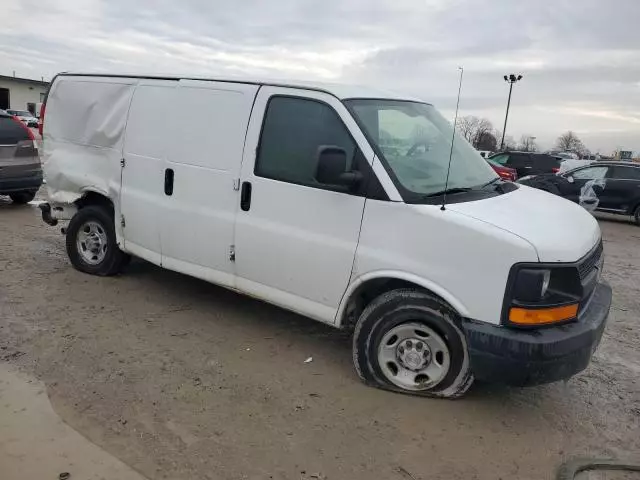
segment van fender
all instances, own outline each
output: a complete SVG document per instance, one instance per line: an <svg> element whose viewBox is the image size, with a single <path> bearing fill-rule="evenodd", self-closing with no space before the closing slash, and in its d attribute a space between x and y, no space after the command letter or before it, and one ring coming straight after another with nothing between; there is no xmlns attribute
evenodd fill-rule
<svg viewBox="0 0 640 480"><path fill-rule="evenodd" d="M97 194L107 200L113 205L114 221L114 225L116 237L116 241L119 247L123 249L124 243L124 234L121 219L121 214L119 198L119 190L112 184L108 184L108 190L106 190L97 185L90 185L81 189L81 196L77 201L81 201L89 194Z"/></svg>
<svg viewBox="0 0 640 480"><path fill-rule="evenodd" d="M377 279L396 280L402 280L423 288L442 298L462 317L469 317L469 312L466 306L450 292L438 284L428 279L407 272L392 270L380 270L366 273L353 280L346 290L341 300L334 322L335 326L339 328L342 322L346 308L354 292L362 285L369 281Z"/></svg>

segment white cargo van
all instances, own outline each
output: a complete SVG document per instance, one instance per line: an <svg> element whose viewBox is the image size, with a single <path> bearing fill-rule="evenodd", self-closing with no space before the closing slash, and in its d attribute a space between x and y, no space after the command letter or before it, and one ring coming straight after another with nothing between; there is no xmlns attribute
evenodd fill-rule
<svg viewBox="0 0 640 480"><path fill-rule="evenodd" d="M50 203L41 205L43 217L49 224L70 220L66 232L67 255L78 270L98 276L120 273L130 255L264 300L338 328L353 329L353 358L357 373L368 384L392 390L442 397L460 397L476 379L528 385L566 379L584 369L600 340L611 304L611 289L600 281L603 254L600 230L594 218L578 205L541 191L501 180L461 136L455 139L448 183L447 176L453 127L430 104L365 88L305 84L187 78L61 74L54 78L46 102L44 125L44 164Z"/></svg>

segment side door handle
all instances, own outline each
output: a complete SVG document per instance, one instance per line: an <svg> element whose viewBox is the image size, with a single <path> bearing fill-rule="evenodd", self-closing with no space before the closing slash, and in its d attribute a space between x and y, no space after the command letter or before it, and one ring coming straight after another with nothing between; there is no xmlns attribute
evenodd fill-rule
<svg viewBox="0 0 640 480"><path fill-rule="evenodd" d="M242 183L240 199L240 206L243 211L249 211L251 204L251 200L252 186L250 182L246 181Z"/></svg>
<svg viewBox="0 0 640 480"><path fill-rule="evenodd" d="M173 194L174 184L174 170L169 168L165 169L164 186L164 192L167 196L171 196Z"/></svg>

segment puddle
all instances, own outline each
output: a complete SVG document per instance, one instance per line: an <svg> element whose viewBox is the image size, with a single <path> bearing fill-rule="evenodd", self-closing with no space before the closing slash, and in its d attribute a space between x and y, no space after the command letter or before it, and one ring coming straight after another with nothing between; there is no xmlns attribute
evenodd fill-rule
<svg viewBox="0 0 640 480"><path fill-rule="evenodd" d="M2 465L2 480L49 479L59 478L60 473L66 472L70 473L70 478L85 479L111 478L121 480L144 480L146 479L116 458L88 440L62 421L53 409L49 401L44 384L35 379L22 374L9 365L0 363L0 447L0 465Z"/></svg>

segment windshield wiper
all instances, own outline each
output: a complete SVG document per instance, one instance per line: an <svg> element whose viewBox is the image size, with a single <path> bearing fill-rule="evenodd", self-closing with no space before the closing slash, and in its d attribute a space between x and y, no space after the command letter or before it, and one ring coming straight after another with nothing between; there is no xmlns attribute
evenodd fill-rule
<svg viewBox="0 0 640 480"><path fill-rule="evenodd" d="M484 188L495 183L496 182L503 179L501 177L497 177L482 185L480 188Z"/></svg>
<svg viewBox="0 0 640 480"><path fill-rule="evenodd" d="M472 188L448 188L450 189L443 190L436 192L428 194L423 195L423 198L427 198L439 196L446 194L448 195L451 194L462 193L467 192L472 190Z"/></svg>

